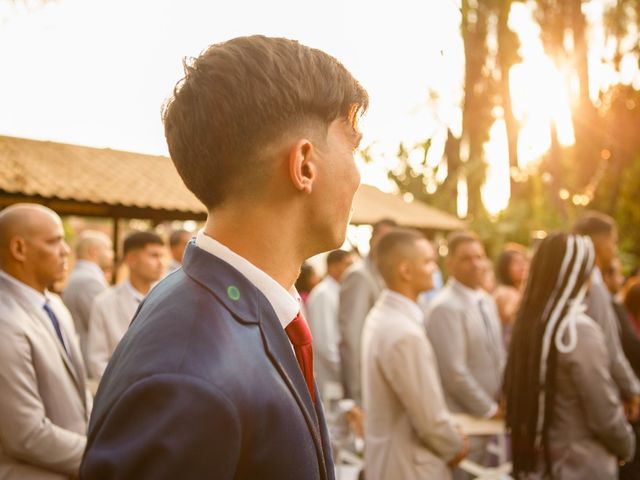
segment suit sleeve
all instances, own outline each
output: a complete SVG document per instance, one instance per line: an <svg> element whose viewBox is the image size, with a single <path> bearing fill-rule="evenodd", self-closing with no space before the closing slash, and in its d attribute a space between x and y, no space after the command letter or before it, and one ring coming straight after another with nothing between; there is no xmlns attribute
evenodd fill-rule
<svg viewBox="0 0 640 480"><path fill-rule="evenodd" d="M120 479L153 480L162 478L206 479L233 479L241 457L241 433L239 417L232 403L216 387L197 378L178 374L161 374L136 382L91 426L87 448L80 471L80 478L95 480L116 480Z"/></svg>
<svg viewBox="0 0 640 480"><path fill-rule="evenodd" d="M46 414L45 408L38 389L38 382L31 355L31 344L21 331L3 331L0 335L0 440L3 448L8 455L24 462L67 475L77 475L86 441L85 436L62 428L53 424Z"/></svg>
<svg viewBox="0 0 640 480"><path fill-rule="evenodd" d="M74 319L74 321L78 322L82 321L89 322L89 320L93 304L96 297L108 287L93 279L85 283L80 290L76 293L77 297L77 308L80 314L80 319ZM88 331L89 327L89 324L84 324L84 331Z"/></svg>
<svg viewBox="0 0 640 480"><path fill-rule="evenodd" d="M568 355L570 375L585 409L584 417L590 430L606 447L610 451L620 459L627 460L631 458L635 449L635 438L632 430L625 418L616 387L611 377L609 369L609 360L603 336L596 325L578 325L579 331L578 344L575 350Z"/></svg>
<svg viewBox="0 0 640 480"><path fill-rule="evenodd" d="M364 321L375 300L371 298L369 286L363 272L354 269L344 280L341 286L338 318L340 334L340 355L342 380L345 396L353 399L360 403L361 399L361 387L360 383L361 373L361 338Z"/></svg>
<svg viewBox="0 0 640 480"><path fill-rule="evenodd" d="M636 395L640 394L640 384L623 352L620 336L614 311L607 294L602 285L593 285L589 293L587 301L587 315L597 323L601 328L605 338L607 352L611 360L611 373L614 381L622 393L624 399L629 400Z"/></svg>
<svg viewBox="0 0 640 480"><path fill-rule="evenodd" d="M388 355L381 359L380 366L387 381L408 413L412 426L424 444L445 461L449 461L461 451L463 446L462 439L446 407L436 363L432 350L427 339L414 335L396 342L391 348Z"/></svg>
<svg viewBox="0 0 640 480"><path fill-rule="evenodd" d="M496 408L496 403L477 382L467 367L466 350L466 334L464 330L462 320L457 312L442 306L437 306L428 314L427 330L430 341L436 356L444 389L458 404L463 406L466 413L479 417L485 417Z"/></svg>
<svg viewBox="0 0 640 480"><path fill-rule="evenodd" d="M102 377L112 353L109 343L109 338L107 328L107 324L109 321L109 314L103 302L95 301L91 313L87 341L87 369L89 374L92 378L99 379Z"/></svg>

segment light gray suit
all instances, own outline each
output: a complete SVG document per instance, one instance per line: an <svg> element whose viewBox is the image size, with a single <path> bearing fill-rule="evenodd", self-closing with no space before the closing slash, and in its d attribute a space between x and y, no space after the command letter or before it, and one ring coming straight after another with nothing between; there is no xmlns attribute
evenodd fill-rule
<svg viewBox="0 0 640 480"><path fill-rule="evenodd" d="M88 365L88 359L87 340L91 309L94 301L97 296L109 287L104 276L97 264L84 260L78 260L74 269L71 273L62 296L64 302L72 316L79 339L85 365Z"/></svg>
<svg viewBox="0 0 640 480"><path fill-rule="evenodd" d="M367 480L409 480L432 479L445 480L452 477L447 463L462 450L462 439L446 407L433 350L426 336L422 322L422 311L418 305L396 293L384 290L377 302L366 318L362 338L362 373L365 416L365 471Z"/></svg>
<svg viewBox="0 0 640 480"><path fill-rule="evenodd" d="M361 335L366 316L377 300L384 286L384 282L380 276L371 258L367 257L353 266L347 271L341 284L338 317L340 336L339 351L340 355L342 382L345 396L361 404Z"/></svg>
<svg viewBox="0 0 640 480"><path fill-rule="evenodd" d="M133 294L129 281L125 280L119 284L110 288L98 296L94 302L91 312L87 343L88 353L88 369L92 378L100 380L116 347L126 332L140 304Z"/></svg>
<svg viewBox="0 0 640 480"><path fill-rule="evenodd" d="M497 309L492 297L479 290L471 294L460 284L452 279L434 298L428 307L425 321L429 338L435 352L448 408L455 413L464 413L477 417L488 417L497 407L497 401L501 392L505 355ZM487 464L488 457L486 449L488 441L485 437L472 437L470 441L469 459L483 465ZM455 478L469 478L458 469L455 473ZM481 298L486 319L482 316L478 303Z"/></svg>
<svg viewBox="0 0 640 480"><path fill-rule="evenodd" d="M80 350L70 314L58 296L51 295L49 304L57 318L70 355L65 350L58 338L50 320L43 308L37 308L22 289L0 276L0 479L47 480L62 479L77 475L86 440L85 436L91 405L91 399L85 387L85 372Z"/></svg>
<svg viewBox="0 0 640 480"><path fill-rule="evenodd" d="M565 480L581 480L586 479L613 480L618 478L618 458L627 460L633 456L635 441L633 432L625 417L617 388L612 379L610 372L611 360L606 348L604 335L598 325L589 317L582 315L577 319L577 347L569 353L558 353L556 370L555 393L553 413L548 435L554 478Z"/></svg>
<svg viewBox="0 0 640 480"><path fill-rule="evenodd" d="M600 271L596 269L593 276L593 281L586 300L587 308L587 315L599 325L603 331L611 366L611 374L624 399L629 400L634 396L640 394L640 384L623 351L620 339L620 333L616 314L613 308L611 296L603 282Z"/></svg>
<svg viewBox="0 0 640 480"><path fill-rule="evenodd" d="M428 336L436 354L448 406L452 412L469 414L478 417L485 417L495 405L501 391L505 354L500 331L500 325L494 301L488 294L477 292L482 298L490 323L488 329L478 307L465 293L458 282L449 281L432 301L427 311L426 319Z"/></svg>

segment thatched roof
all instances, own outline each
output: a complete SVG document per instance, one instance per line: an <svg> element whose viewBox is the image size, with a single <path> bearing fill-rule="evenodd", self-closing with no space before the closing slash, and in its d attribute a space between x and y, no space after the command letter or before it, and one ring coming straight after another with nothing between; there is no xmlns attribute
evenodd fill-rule
<svg viewBox="0 0 640 480"><path fill-rule="evenodd" d="M206 216L206 210L184 185L169 158L107 149L102 149L4 136L0 136L0 207L21 201L34 201L46 204L61 214L130 218L149 218L158 220L179 219L203 220ZM400 196L384 193L372 186L362 185L356 195L352 222L356 224L370 224L382 218L393 218L401 225L434 230L452 230L465 228L465 223L450 215L417 201L407 203Z"/></svg>

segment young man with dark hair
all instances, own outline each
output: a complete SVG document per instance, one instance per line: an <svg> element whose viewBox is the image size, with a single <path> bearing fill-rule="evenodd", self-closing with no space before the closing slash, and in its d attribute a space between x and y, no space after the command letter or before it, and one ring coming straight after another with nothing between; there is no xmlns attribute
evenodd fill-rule
<svg viewBox="0 0 640 480"><path fill-rule="evenodd" d="M446 406L433 350L424 330L422 309L416 303L419 294L433 288L433 273L437 270L434 248L420 233L411 230L397 229L385 234L378 243L376 253L376 264L387 286L366 318L362 337L362 353L363 406L365 413L365 472L367 480L405 480L421 478L446 479L451 478L451 470L467 453L466 439L456 426Z"/></svg>
<svg viewBox="0 0 640 480"><path fill-rule="evenodd" d="M110 288L96 297L92 307L89 322L87 344L88 370L91 377L97 379L101 378L114 350L127 329L140 303L148 293L155 282L161 278L163 271L164 245L162 239L156 234L152 232L138 231L130 234L124 239L123 252L124 261L128 268L128 277L119 284Z"/></svg>
<svg viewBox="0 0 640 480"><path fill-rule="evenodd" d="M493 418L501 415L498 401L500 395L505 355L499 319L494 299L481 288L487 260L483 246L474 232L455 232L449 236L446 266L449 276L446 286L437 294L429 305L425 319L429 338L434 349L448 407L453 413L462 413L482 418ZM482 465L488 465L487 440L473 437L468 458ZM455 471L455 478L469 478L464 472Z"/></svg>
<svg viewBox="0 0 640 480"><path fill-rule="evenodd" d="M186 76L178 85L164 112L165 131L171 157L186 186L208 207L209 219L185 252L183 267L158 284L143 303L112 358L97 394L81 476L88 479L111 478L334 479L333 462L322 408L313 379L311 337L293 287L304 259L342 245L360 177L353 158L360 138L356 122L369 103L366 92L338 61L322 52L287 39L250 36L214 45L185 67Z"/></svg>
<svg viewBox="0 0 640 480"><path fill-rule="evenodd" d="M618 236L617 226L614 219L600 212L594 211L588 211L583 214L574 225L574 233L591 237L595 249L596 263L592 277L591 286L586 300L587 308L587 315L597 322L604 332L608 351L611 361L611 375L621 392L628 418L632 421L638 420L640 409L640 383L632 369L624 353L620 338L618 324L615 311L611 302L611 297L603 280L602 272L606 271L616 257Z"/></svg>

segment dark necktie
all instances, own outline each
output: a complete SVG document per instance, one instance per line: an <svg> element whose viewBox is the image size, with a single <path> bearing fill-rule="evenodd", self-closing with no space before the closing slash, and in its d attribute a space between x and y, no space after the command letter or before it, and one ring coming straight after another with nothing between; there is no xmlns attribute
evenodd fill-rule
<svg viewBox="0 0 640 480"><path fill-rule="evenodd" d="M494 330L489 315L486 310L482 298L478 302L478 307L484 323L486 331L492 346L497 348L495 344Z"/></svg>
<svg viewBox="0 0 640 480"><path fill-rule="evenodd" d="M65 350L66 351L66 347L63 338L59 322L55 314L47 302L44 304L43 308L48 315L52 323L60 342Z"/></svg>
<svg viewBox="0 0 640 480"><path fill-rule="evenodd" d="M294 347L295 354L309 391L312 400L315 404L315 397L313 371L312 336L308 326L300 312L296 317L285 329L286 333Z"/></svg>

